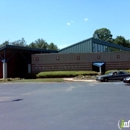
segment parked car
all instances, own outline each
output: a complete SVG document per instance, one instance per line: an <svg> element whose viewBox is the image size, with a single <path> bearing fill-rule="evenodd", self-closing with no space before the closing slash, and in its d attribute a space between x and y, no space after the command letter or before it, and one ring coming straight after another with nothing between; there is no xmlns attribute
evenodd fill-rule
<svg viewBox="0 0 130 130"><path fill-rule="evenodd" d="M124 83L130 83L130 76L125 78L123 80Z"/></svg>
<svg viewBox="0 0 130 130"><path fill-rule="evenodd" d="M119 80L123 81L123 79L129 76L130 76L130 74L124 71L113 71L115 72L111 72L106 75L97 76L96 79L98 81L104 82L103 81L107 82L109 80Z"/></svg>

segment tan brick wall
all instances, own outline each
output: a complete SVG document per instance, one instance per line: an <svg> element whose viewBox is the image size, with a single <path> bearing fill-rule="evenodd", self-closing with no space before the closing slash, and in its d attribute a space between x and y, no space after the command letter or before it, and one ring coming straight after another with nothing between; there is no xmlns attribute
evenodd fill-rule
<svg viewBox="0 0 130 130"><path fill-rule="evenodd" d="M108 52L110 53L79 53L61 54L56 53L52 54L33 54L32 57L32 72L48 71L55 70L92 70L92 62L106 62L106 70L113 69L126 69L130 68L130 52L111 52L113 53Z"/></svg>

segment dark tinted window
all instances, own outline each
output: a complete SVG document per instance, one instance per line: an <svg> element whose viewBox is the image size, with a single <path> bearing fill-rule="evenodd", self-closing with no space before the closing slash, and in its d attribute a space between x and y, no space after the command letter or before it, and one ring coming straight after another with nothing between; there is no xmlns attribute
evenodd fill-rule
<svg viewBox="0 0 130 130"><path fill-rule="evenodd" d="M119 74L125 74L125 72L119 72Z"/></svg>

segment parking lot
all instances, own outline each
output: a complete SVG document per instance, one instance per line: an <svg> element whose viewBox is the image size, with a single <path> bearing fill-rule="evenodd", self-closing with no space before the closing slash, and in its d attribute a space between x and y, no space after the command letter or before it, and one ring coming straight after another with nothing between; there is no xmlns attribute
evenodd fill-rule
<svg viewBox="0 0 130 130"><path fill-rule="evenodd" d="M63 82L59 83L1 83L0 86L0 130L119 130L117 125L119 120L122 119L126 121L130 120L130 85L126 85L122 82L102 82L104 83L96 82Z"/></svg>

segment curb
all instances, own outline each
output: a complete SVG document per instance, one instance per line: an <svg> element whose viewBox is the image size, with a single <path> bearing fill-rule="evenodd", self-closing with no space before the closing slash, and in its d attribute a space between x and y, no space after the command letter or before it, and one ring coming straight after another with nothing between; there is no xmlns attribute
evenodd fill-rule
<svg viewBox="0 0 130 130"><path fill-rule="evenodd" d="M86 80L88 79L84 80L85 79L81 80L83 79L79 79L67 78L63 78L63 80L68 81L76 81L74 82L78 81L89 82L98 82L95 80Z"/></svg>

